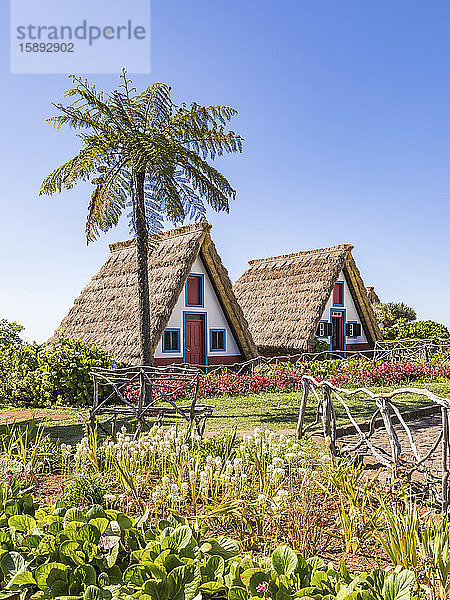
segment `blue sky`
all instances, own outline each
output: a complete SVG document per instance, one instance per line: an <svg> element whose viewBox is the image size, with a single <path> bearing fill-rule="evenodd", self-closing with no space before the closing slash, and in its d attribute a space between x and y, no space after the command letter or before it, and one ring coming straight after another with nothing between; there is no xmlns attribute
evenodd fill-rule
<svg viewBox="0 0 450 600"><path fill-rule="evenodd" d="M383 301L403 300L416 308L420 318L435 319L450 325L449 221L450 213L450 83L448 63L450 54L450 5L447 1L385 0L361 2L357 0L207 1L152 0L152 74L132 77L139 89L156 80L171 83L176 101L229 104L240 111L231 126L245 137L245 152L216 162L238 192L230 214L210 214L214 239L233 281L245 270L248 259L347 242L355 244L354 255L366 284L374 285ZM0 67L2 131L1 155L0 316L25 324L25 338L41 341L50 336L82 288L106 259L108 243L129 237L126 223L87 247L84 238L84 224L90 189L87 184L55 197L37 197L42 177L78 151L78 140L69 130L57 133L43 122L52 112L51 102L60 100L69 82L64 75L10 75L9 70L9 18L7 2L0 7ZM111 89L118 83L115 75L90 75L100 88Z"/></svg>

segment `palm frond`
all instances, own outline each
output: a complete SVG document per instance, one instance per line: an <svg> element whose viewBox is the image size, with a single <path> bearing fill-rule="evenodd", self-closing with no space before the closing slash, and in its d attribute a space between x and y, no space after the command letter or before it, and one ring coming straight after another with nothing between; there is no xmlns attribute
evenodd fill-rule
<svg viewBox="0 0 450 600"><path fill-rule="evenodd" d="M134 99L134 103L142 118L143 122L143 131L145 133L161 126L172 114L174 107L171 99L170 92L171 88L163 83L154 83L145 90Z"/></svg>

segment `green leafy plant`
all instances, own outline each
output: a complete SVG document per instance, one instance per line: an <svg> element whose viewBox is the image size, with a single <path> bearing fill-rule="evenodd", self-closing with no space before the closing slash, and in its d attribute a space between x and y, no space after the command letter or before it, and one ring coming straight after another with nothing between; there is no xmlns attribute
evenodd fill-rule
<svg viewBox="0 0 450 600"><path fill-rule="evenodd" d="M402 302L400 303L388 302L390 303L378 304L374 304L373 307L377 320L383 327L391 327L401 320L404 320L408 322L416 320L416 311Z"/></svg>
<svg viewBox="0 0 450 600"><path fill-rule="evenodd" d="M335 464L330 463L325 475L325 480L322 484L322 489L337 500L337 504L339 520L337 533L329 532L330 535L334 535L343 540L346 552L357 552L363 542L371 539L377 528L380 517L380 509L374 506L374 488L376 480L376 476L371 479L367 478L362 464L356 464L353 458L347 458Z"/></svg>
<svg viewBox="0 0 450 600"><path fill-rule="evenodd" d="M36 406L42 406L64 403L77 406L88 405L92 402L93 388L91 372L93 367L110 368L114 363L112 358L108 353L92 344L62 336L50 349L38 344L16 344L8 347L0 353L0 397L3 402ZM101 397L104 392L100 391Z"/></svg>
<svg viewBox="0 0 450 600"><path fill-rule="evenodd" d="M423 560L423 567L428 588L432 596L443 600L449 597L450 591L450 525L448 519L445 517L437 520L428 519L425 524L420 530L419 535L419 543L420 553Z"/></svg>
<svg viewBox="0 0 450 600"><path fill-rule="evenodd" d="M390 340L401 339L422 339L426 340L439 339L446 339L450 338L450 332L446 326L437 322L429 320L427 321L417 321L409 322L404 319L400 319L396 324L391 327L385 328L382 332L384 338Z"/></svg>
<svg viewBox="0 0 450 600"><path fill-rule="evenodd" d="M104 478L100 473L76 473L73 477L66 482L64 486L64 500L67 506L85 506L89 504L105 504L104 496L108 493L108 488Z"/></svg>
<svg viewBox="0 0 450 600"><path fill-rule="evenodd" d="M0 518L0 596L5 599L21 597L60 598L70 597L74 600L105 600L135 598L143 600L191 600L195 598L241 600L268 598L272 600L292 600L298 597L334 600L409 600L415 587L414 573L400 570L390 574L379 570L352 576L342 562L338 571L318 558L306 558L286 545L279 546L270 556L255 560L239 554L239 544L226 536L208 537L206 525L198 519L193 523L175 513L149 526L148 512L136 520L121 512L94 505L83 508L38 508L30 496L12 498L3 503Z"/></svg>
<svg viewBox="0 0 450 600"><path fill-rule="evenodd" d="M376 532L376 536L379 542L394 565L399 565L405 568L417 568L419 561L418 534L420 526L420 519L417 505L410 502L406 502L404 510L398 506L389 504L382 496L378 496L385 523L385 527Z"/></svg>
<svg viewBox="0 0 450 600"><path fill-rule="evenodd" d="M6 319L0 319L0 346L7 347L17 344L22 344L22 340L19 334L23 331L24 327L16 322L11 322Z"/></svg>

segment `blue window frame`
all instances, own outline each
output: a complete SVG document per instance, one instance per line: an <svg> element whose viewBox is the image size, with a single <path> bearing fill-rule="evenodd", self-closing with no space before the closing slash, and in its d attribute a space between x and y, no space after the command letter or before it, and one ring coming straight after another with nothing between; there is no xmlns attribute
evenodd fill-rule
<svg viewBox="0 0 450 600"><path fill-rule="evenodd" d="M180 328L168 328L164 330L162 338L162 349L163 353L180 353Z"/></svg>
<svg viewBox="0 0 450 600"><path fill-rule="evenodd" d="M204 275L202 274L190 273L186 281L185 288L185 307L204 307ZM193 304L188 302L188 287L190 278L198 278L199 287L200 291L200 304Z"/></svg>
<svg viewBox="0 0 450 600"><path fill-rule="evenodd" d="M226 350L226 329L210 329L210 352L217 352Z"/></svg>
<svg viewBox="0 0 450 600"><path fill-rule="evenodd" d="M333 289L333 306L344 306L344 282L342 281L337 281Z"/></svg>

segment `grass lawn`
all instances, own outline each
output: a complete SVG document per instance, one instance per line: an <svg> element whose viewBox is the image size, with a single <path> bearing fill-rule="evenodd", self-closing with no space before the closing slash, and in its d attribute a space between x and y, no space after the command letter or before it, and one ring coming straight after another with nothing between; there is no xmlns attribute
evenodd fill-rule
<svg viewBox="0 0 450 600"><path fill-rule="evenodd" d="M242 396L227 396L208 398L205 402L215 406L214 416L208 424L208 429L222 431L234 426L241 430L251 430L257 427L276 431L296 428L301 397L301 392L293 392L289 393L277 392ZM344 399L350 408L353 416L358 422L371 417L375 409L375 403L361 394ZM401 412L409 410L419 406L427 406L429 402L427 398L409 394L396 397L396 404ZM437 395L450 398L450 383L440 383L414 384L410 387L426 388ZM310 404L307 408L305 421L306 425L315 420L316 408L315 399L312 393L310 399ZM343 408L339 405L335 404L336 411L339 425L350 421ZM394 389L394 387L371 387L371 391L386 391Z"/></svg>
<svg viewBox="0 0 450 600"><path fill-rule="evenodd" d="M219 396L199 401L214 405L214 417L208 421L207 432L223 432L235 427L240 431L249 431L257 427L278 431L295 429L302 392L283 393L277 392L239 396ZM33 408L20 409L5 406L0 408L0 433L4 432L7 426L14 422L25 422L34 417L37 422L42 423L46 431L53 439L60 438L62 442L73 443L82 437L83 433L82 417L87 417L88 410L63 407L53 409ZM361 395L347 398L353 416L358 422L370 418L375 409L374 404ZM426 398L415 395L397 396L396 403L401 412L420 406L429 404ZM412 384L411 387L426 388L438 395L450 398L450 382L441 383ZM316 408L312 402L306 411L306 425L314 420ZM341 406L336 405L336 409L339 425L349 421ZM369 388L373 391L387 391L393 388Z"/></svg>

